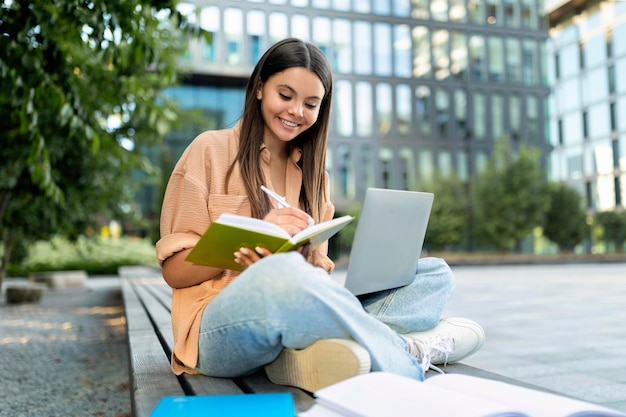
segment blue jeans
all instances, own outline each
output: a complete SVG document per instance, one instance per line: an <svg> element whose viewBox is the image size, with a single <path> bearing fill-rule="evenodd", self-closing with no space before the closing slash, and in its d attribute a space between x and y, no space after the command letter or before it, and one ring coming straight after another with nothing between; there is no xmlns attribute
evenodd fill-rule
<svg viewBox="0 0 626 417"><path fill-rule="evenodd" d="M408 353L406 341L398 334L431 329L436 326L454 287L452 272L443 259L423 258L419 262L415 281L407 286L358 298L331 279L325 270L312 266L297 252L269 256L249 267L208 304L203 314L199 340L199 355L197 369L207 375L221 377L234 377L248 374L273 361L284 348L302 349L320 339L335 338L352 338L367 349L371 356L373 371L387 371L423 381L423 371L417 360Z"/></svg>

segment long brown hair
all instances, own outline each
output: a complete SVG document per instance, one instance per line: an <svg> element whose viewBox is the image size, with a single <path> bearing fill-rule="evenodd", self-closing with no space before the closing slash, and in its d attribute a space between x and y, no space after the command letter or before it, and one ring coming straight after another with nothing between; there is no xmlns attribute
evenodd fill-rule
<svg viewBox="0 0 626 417"><path fill-rule="evenodd" d="M263 143L264 122L261 110L261 104L256 95L258 87L267 81L272 75L293 67L302 67L316 74L322 83L325 91L316 122L308 129L291 141L292 145L301 148L302 156L298 163L303 172L303 181L300 193L300 206L317 221L320 221L320 214L326 185L325 164L332 96L332 74L327 59L318 47L310 43L294 38L288 38L277 43L268 49L257 63L248 81L241 124L238 152L226 175L226 188L233 170L238 165L251 205L253 217L263 218L271 208L270 199L259 190L263 182L263 176L260 161L260 150Z"/></svg>

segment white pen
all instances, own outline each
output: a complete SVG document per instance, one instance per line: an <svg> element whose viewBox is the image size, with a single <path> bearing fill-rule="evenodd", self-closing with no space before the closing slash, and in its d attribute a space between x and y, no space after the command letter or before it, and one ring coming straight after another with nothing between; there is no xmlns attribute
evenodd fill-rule
<svg viewBox="0 0 626 417"><path fill-rule="evenodd" d="M292 207L286 202L285 198L282 197L273 191L263 185L261 185L261 189L270 197L275 200L278 204L279 208L287 208ZM310 216L309 218L309 226L310 226L314 225L314 221Z"/></svg>

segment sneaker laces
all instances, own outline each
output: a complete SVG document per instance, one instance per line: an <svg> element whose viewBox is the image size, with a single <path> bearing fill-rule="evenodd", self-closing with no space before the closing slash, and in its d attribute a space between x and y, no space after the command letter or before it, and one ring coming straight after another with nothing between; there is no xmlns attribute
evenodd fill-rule
<svg viewBox="0 0 626 417"><path fill-rule="evenodd" d="M443 365L445 368L449 355L453 352L454 346L453 339L450 337L443 338L439 337L431 341L424 341L416 339L412 339L406 338L409 342L409 352L417 358L420 362L424 373L430 369L442 374L445 373L440 368L432 364L431 361L436 360L443 356ZM414 351L414 347L417 352Z"/></svg>

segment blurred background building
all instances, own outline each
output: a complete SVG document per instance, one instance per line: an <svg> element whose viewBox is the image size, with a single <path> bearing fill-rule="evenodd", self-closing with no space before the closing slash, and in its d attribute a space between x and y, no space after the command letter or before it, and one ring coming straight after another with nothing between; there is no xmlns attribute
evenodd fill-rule
<svg viewBox="0 0 626 417"><path fill-rule="evenodd" d="M547 43L547 57L549 80L553 90L550 109L551 121L551 136L554 147L550 157L550 175L553 180L568 183L585 197L587 206L591 211L620 210L626 206L626 1L589 1L575 0L571 1L550 1L546 3L546 13L550 29L550 38Z"/></svg>
<svg viewBox="0 0 626 417"><path fill-rule="evenodd" d="M195 40L181 61L187 75L183 85L169 91L183 109L197 109L205 118L200 124L187 123L171 133L166 141L170 163L174 162L193 138L203 130L232 126L241 114L245 83L259 57L271 45L281 39L292 36L313 42L328 56L334 72L335 88L327 167L331 177L333 200L338 210L344 210L361 199L368 186L402 189L417 189L436 175L456 175L466 183L484 165L496 142L507 139L514 144L524 143L540 149L547 165L550 148L548 107L550 90L548 86L546 51L548 29L541 0L222 0L215 1L189 0L179 4L179 11L212 35L211 41ZM155 198L150 192L143 195L143 199Z"/></svg>

